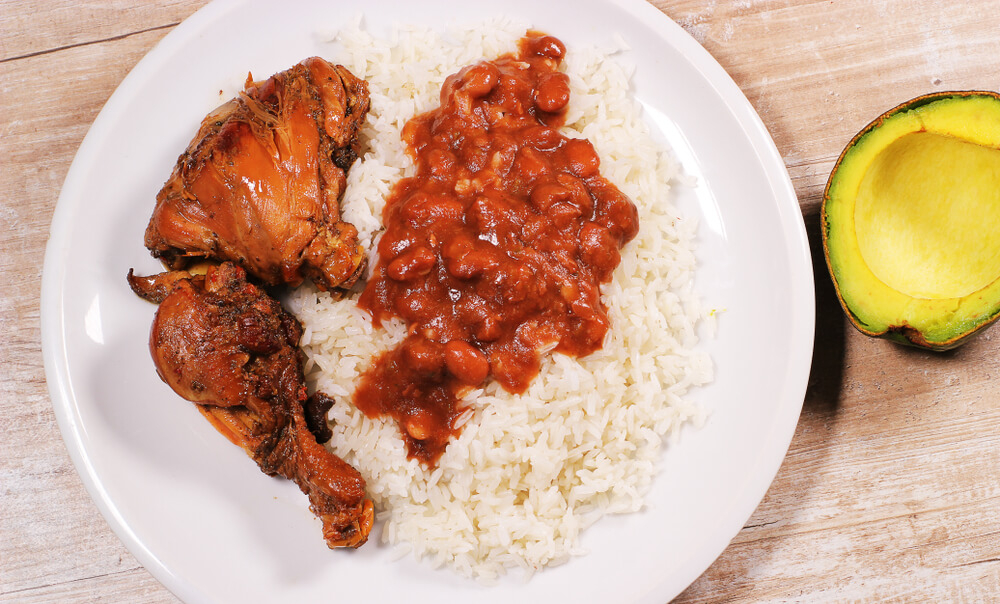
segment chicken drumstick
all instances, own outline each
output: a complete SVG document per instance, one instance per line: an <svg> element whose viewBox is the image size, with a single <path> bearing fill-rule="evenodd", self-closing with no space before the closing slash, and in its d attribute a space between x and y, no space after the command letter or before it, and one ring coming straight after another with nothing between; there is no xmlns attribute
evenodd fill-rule
<svg viewBox="0 0 1000 604"><path fill-rule="evenodd" d="M331 402L321 393L308 398L302 368L303 354L297 347L302 331L297 320L282 309L279 302L246 280L246 273L232 262L210 267L205 275L192 275L182 270L146 277L127 276L134 293L159 305L151 330L150 348L158 374L179 395L198 404L199 410L228 439L242 447L267 475L279 475L294 481L309 498L312 511L322 520L324 537L330 547L359 547L366 541L373 524L373 503L365 496L365 481L357 471L319 443L330 437L326 423L318 420L311 431L308 418L323 418Z"/></svg>

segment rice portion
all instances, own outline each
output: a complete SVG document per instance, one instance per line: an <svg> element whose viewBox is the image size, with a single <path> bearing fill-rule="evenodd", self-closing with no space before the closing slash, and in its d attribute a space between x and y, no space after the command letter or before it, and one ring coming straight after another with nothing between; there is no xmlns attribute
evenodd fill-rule
<svg viewBox="0 0 1000 604"><path fill-rule="evenodd" d="M530 573L582 553L580 533L603 515L641 510L666 442L687 422L701 420L701 410L683 398L690 388L712 380L712 364L706 353L694 351L697 324L706 314L693 290L695 221L678 215L669 198L670 183L680 177L669 153L653 141L630 92L630 69L614 61L608 49L568 47L564 66L571 80L571 100L564 133L589 138L601 156L601 172L637 203L641 224L638 236L622 250L622 263L602 291L612 325L602 350L579 360L555 353L543 359L541 372L524 395L510 395L492 381L470 394L463 432L451 442L434 469L408 459L397 426L390 420L368 419L349 402L356 380L373 358L402 340L406 327L398 321L376 330L352 299L336 300L309 287L299 287L286 302L304 325L302 344L307 356L306 372L310 385L338 399L330 413L333 431L330 447L364 475L382 526L381 541L471 577L490 581L515 568ZM368 139L368 151L350 170L343 208L344 219L357 226L373 263L383 201L396 181L413 173L399 134L409 117L437 106L443 79L469 63L514 51L528 24L496 19L467 30L442 33L399 28L385 41L357 27L337 33L338 60L370 83L371 111L362 135Z"/></svg>

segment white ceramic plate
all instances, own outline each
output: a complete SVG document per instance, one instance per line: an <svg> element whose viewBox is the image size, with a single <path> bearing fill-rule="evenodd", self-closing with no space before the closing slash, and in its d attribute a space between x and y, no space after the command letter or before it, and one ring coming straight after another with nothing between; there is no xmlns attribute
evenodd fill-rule
<svg viewBox="0 0 1000 604"><path fill-rule="evenodd" d="M528 583L509 579L489 588L408 559L392 561L388 549L371 542L359 551L328 551L305 499L291 482L266 479L254 465L156 377L146 345L153 307L130 293L124 277L131 266L143 275L160 268L142 246L142 236L156 193L203 116L241 83L248 70L263 76L330 49L314 33L333 30L364 12L366 25L376 31L397 22L434 26L476 23L497 13L496 3L431 1L371 0L346 10L338 3L314 0L282 4L224 0L211 4L174 29L124 80L90 129L69 172L56 209L45 259L42 298L43 351L51 395L64 439L83 481L110 525L138 559L175 594L189 602L365 600L375 602L666 602L685 588L724 550L763 497L785 454L802 405L812 351L814 308L811 261L799 207L781 158L756 113L722 68L676 24L642 0L579 0L571 4L518 0L504 2L504 13L557 35L569 45L608 42L615 31L634 49L626 58L636 63L635 95L699 186L677 192L682 209L700 218L698 284L709 303L722 307L717 337L707 342L716 364L716 381L695 395L714 415L701 431L689 431L668 452L644 513L603 519L583 536L591 554L534 576Z"/></svg>

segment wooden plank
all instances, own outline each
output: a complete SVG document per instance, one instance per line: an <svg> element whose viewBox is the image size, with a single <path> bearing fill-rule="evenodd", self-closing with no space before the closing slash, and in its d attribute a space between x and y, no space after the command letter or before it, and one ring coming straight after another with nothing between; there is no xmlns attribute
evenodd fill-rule
<svg viewBox="0 0 1000 604"><path fill-rule="evenodd" d="M83 2L71 0L15 0L16 6L10 1L0 11L0 56L0 62L29 57L41 53L56 53L73 47L96 44L120 38L156 31L163 33L172 28L206 2L206 0L162 0L140 7L127 0L107 0L99 2Z"/></svg>
<svg viewBox="0 0 1000 604"><path fill-rule="evenodd" d="M0 594L0 602L17 602L21 604L91 604L95 602L121 602L131 604L172 604L179 601L147 572L140 568L131 568L115 572L74 581L51 584L45 584L19 591Z"/></svg>
<svg viewBox="0 0 1000 604"><path fill-rule="evenodd" d="M998 501L994 498L951 509L878 519L834 530L820 529L782 537L764 538L732 545L725 555L679 598L677 602L762 602L793 601L813 602L850 601L990 601L1000 590L1000 564L997 555L1000 533L984 534L980 529L982 517L994 514Z"/></svg>
<svg viewBox="0 0 1000 604"><path fill-rule="evenodd" d="M866 338L847 325L827 276L820 247L818 210L827 175L844 145L866 122L901 101L934 90L999 87L1000 54L994 50L1000 15L991 1L977 0L956 11L931 0L733 0L654 0L654 4L680 23L726 68L760 114L785 161L802 206L813 249L817 290L817 342L803 413L787 457L765 499L724 554L677 600L681 602L834 601L854 600L985 601L1000 593L1000 392L1000 343L994 329L953 353L932 354ZM0 127L0 371L0 573L0 602L171 602L177 600L143 569L112 533L85 492L60 439L45 386L40 350L38 294L48 224L66 171L88 127L123 76L176 23L202 5L204 0L169 0L155 4L26 0L0 6Z"/></svg>
<svg viewBox="0 0 1000 604"><path fill-rule="evenodd" d="M14 109L13 117L0 123L0 191L6 192L0 200L0 261L0 371L0 430L4 435L0 447L0 599L19 601L41 597L43 601L95 601L91 594L115 594L116 601L130 601L131 588L117 592L122 571L140 575L144 593L155 595L159 602L173 597L132 558L99 514L70 461L56 425L45 381L40 349L39 299L42 259L52 212L68 167L90 124L122 78L167 31L154 28L101 43L77 44L51 52L39 52L25 58L0 62L0 105ZM114 16L122 7L99 7L104 22L119 29L85 28L88 34L106 36L130 30ZM20 38L3 36L5 57ZM54 26L83 33L78 26L55 19ZM42 2L39 11L61 9ZM66 2L62 10L78 4Z"/></svg>

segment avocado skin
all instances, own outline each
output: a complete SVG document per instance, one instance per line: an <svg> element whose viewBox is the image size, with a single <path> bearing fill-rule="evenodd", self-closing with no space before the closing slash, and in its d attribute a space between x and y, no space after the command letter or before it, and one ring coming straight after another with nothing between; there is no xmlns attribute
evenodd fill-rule
<svg viewBox="0 0 1000 604"><path fill-rule="evenodd" d="M845 185L841 173L846 163L862 161L861 166L850 166L854 173L849 179L860 180L878 151L866 162L852 156L885 126L912 115L932 116L939 106L943 112L975 100L989 115L989 121L995 128L985 128L987 135L977 132L975 144L1000 150L1000 95L994 92L973 90L932 93L909 100L883 113L855 135L839 156L826 185L821 208L821 229L825 261L841 306L853 326L864 334L927 350L942 351L953 349L980 333L1000 317L1000 279L976 292L949 300L924 300L893 290L890 296L881 290L892 290L872 274L861 254L853 221L857 190L852 181ZM882 150L901 136L926 129L901 130L899 135L878 143ZM966 141L961 133L937 132Z"/></svg>

